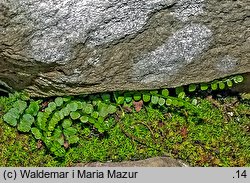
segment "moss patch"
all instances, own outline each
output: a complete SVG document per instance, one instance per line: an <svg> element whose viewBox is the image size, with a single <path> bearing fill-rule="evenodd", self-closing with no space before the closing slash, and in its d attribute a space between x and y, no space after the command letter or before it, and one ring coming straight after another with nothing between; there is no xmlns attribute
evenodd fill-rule
<svg viewBox="0 0 250 183"><path fill-rule="evenodd" d="M167 107L158 105L150 105L146 106L139 103L135 103L131 106L125 106L115 114L107 118L112 126L109 131L102 133L97 132L92 128L86 128L79 133L79 139L78 144L71 145L63 144L67 150L65 156L60 158L53 155L46 147L44 143L37 139L30 133L20 133L14 128L3 122L2 117L10 108L17 98L21 98L25 99L26 96L18 94L7 97L1 97L0 102L1 113L0 122L0 166L73 166L79 163L85 163L97 161L105 162L109 161L138 160L158 156L169 156L183 160L192 166L250 166L250 100L247 98L243 99L236 96L221 97L220 94L208 95L202 98L195 97L197 103L196 109L200 111L194 111L189 108L184 106L180 107L172 106ZM80 127L76 124L75 128ZM140 108L138 111L138 104Z"/></svg>

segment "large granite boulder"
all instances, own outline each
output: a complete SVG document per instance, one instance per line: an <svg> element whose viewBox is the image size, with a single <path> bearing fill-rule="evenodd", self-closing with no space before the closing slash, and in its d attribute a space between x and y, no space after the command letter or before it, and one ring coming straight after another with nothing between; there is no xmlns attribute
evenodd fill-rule
<svg viewBox="0 0 250 183"><path fill-rule="evenodd" d="M217 0L0 0L0 86L8 90L26 90L33 96L73 95L77 94L117 90L128 90L151 89L166 87L173 87L191 83L204 82L234 74L250 72L250 0L240 0L236 1L228 0L221 1Z"/></svg>

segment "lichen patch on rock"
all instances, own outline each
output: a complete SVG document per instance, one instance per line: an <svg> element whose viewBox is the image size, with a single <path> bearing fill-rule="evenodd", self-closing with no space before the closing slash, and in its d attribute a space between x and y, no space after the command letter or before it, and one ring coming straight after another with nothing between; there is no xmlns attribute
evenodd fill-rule
<svg viewBox="0 0 250 183"><path fill-rule="evenodd" d="M176 74L179 70L179 69L192 62L192 60L199 56L204 50L208 47L212 37L212 33L210 29L203 25L197 24L191 24L181 29L173 34L166 42L166 43L161 46L152 52L142 56L142 57L137 59L141 60L134 66L135 74L138 75L142 82L146 82L146 83L163 81L169 79L170 76ZM157 73L157 75L154 74Z"/></svg>

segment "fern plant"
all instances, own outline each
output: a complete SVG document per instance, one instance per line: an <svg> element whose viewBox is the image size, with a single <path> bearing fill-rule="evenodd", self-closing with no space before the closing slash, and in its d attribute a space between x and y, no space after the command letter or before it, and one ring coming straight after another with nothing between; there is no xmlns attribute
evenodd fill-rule
<svg viewBox="0 0 250 183"><path fill-rule="evenodd" d="M124 91L108 93L85 95L81 97L57 97L52 101L48 102L41 100L27 100L27 98L20 98L13 102L12 107L3 117L4 121L10 125L17 128L20 132L28 133L32 133L37 140L41 140L50 151L55 155L62 158L65 154L68 147L73 146L78 143L80 136L79 137L80 132L85 132L88 136L92 130L93 131L100 134L108 131L114 124L114 120L110 120L112 116L120 109L131 107L134 105L139 111L143 105L154 107L167 108L171 107L188 109L194 113L198 113L196 105L198 104L198 100L187 97L187 93L192 93L199 90L204 91L209 89L214 90L221 90L243 81L243 76L238 75L220 80L221 81L216 80L209 83L192 84L175 88L175 94L170 94L170 89L164 89L149 91L138 91L132 92ZM197 114L198 116L202 116L202 114Z"/></svg>

